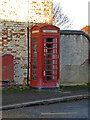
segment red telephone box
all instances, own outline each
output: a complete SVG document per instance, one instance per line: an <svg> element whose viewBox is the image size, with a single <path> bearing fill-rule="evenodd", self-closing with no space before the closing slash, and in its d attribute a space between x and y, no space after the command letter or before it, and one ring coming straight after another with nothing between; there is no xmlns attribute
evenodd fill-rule
<svg viewBox="0 0 90 120"><path fill-rule="evenodd" d="M59 88L60 84L59 86L60 76L59 77L60 69L60 62L59 64L60 60L60 29L57 27L52 25L46 24L38 24L40 25L35 25L37 26L32 27L31 32L31 56L30 63L31 61L30 68L31 68L30 75L30 86L34 88Z"/></svg>

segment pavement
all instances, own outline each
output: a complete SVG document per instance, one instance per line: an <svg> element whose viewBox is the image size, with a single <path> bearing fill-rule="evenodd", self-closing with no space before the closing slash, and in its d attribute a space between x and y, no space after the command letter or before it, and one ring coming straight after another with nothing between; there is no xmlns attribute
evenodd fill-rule
<svg viewBox="0 0 90 120"><path fill-rule="evenodd" d="M76 88L66 88L62 90L63 89L59 90L51 90L37 91L39 90L33 91L6 91L2 92L2 106L0 106L0 110L6 110L18 108L27 107L39 105L50 104L60 102L65 102L73 100L77 100L84 99L88 98L88 88L86 87L78 87Z"/></svg>

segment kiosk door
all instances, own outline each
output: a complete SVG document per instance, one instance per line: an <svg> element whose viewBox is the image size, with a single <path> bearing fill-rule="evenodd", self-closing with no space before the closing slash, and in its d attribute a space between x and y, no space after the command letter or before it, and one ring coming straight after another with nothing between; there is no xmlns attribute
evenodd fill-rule
<svg viewBox="0 0 90 120"><path fill-rule="evenodd" d="M59 59L59 50L58 52L59 48L58 50L59 45L58 42L59 38L58 37L56 38L52 37L54 38L50 37L46 37L48 38L44 38L44 79L45 83L46 81L50 82L51 81L55 81L56 82L59 76L59 74L58 76L59 72L58 74L59 66L58 62L59 63L58 59L59 61L58 57Z"/></svg>

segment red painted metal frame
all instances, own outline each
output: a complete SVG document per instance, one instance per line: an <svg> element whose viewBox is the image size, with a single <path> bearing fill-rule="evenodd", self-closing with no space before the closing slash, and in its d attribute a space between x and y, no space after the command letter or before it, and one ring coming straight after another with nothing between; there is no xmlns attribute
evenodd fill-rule
<svg viewBox="0 0 90 120"><path fill-rule="evenodd" d="M31 47L30 62L30 85L31 87L40 88L58 88L60 84L60 29L57 27L52 25L42 24L40 25L39 25L32 27L31 31ZM48 39L46 38L57 38L57 52L55 60L56 58L57 60L57 78L56 80L44 81L44 39ZM36 78L37 76L37 80L33 80L33 57L32 59L33 55L33 38L37 38L37 70L36 68L37 73ZM57 33L47 33L45 32L44 34L43 30L57 30ZM34 32L33 34L32 32L33 30ZM39 31L39 32L37 31L38 29ZM36 30L36 34L35 32Z"/></svg>
<svg viewBox="0 0 90 120"><path fill-rule="evenodd" d="M89 51L89 65L90 63L90 49Z"/></svg>

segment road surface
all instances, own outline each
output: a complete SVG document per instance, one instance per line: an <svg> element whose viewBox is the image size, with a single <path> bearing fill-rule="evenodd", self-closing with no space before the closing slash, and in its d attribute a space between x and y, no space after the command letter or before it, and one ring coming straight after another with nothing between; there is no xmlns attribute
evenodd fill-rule
<svg viewBox="0 0 90 120"><path fill-rule="evenodd" d="M88 100L86 99L78 101L63 102L54 104L44 105L30 107L22 108L7 110L3 110L2 114L3 118L88 118Z"/></svg>

